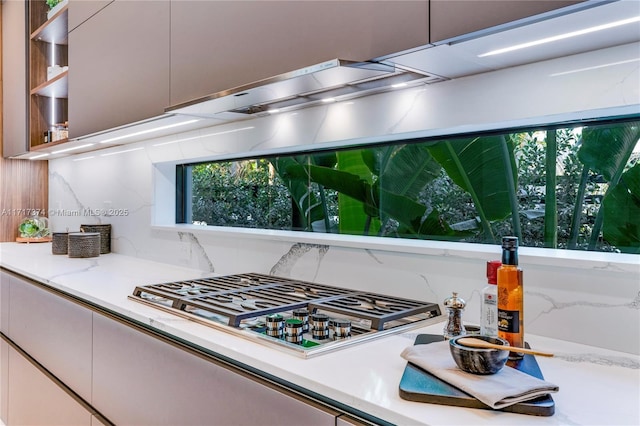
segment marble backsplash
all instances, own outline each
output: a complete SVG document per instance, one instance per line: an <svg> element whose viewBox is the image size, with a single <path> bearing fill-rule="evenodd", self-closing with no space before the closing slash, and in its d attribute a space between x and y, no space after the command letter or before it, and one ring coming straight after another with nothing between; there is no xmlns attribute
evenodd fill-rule
<svg viewBox="0 0 640 426"><path fill-rule="evenodd" d="M449 128L484 127L497 122L537 119L544 122L546 114L579 114L601 108L638 107L638 84L638 67L586 77L582 85L571 86L559 80L541 82L541 63L437 84L433 86L359 99L349 105L334 105L306 109L286 117L266 117L223 126L227 129L251 127L248 131L199 138L200 131L49 161L49 221L54 232L78 230L81 224L112 223L112 252L189 267L213 274L260 272L441 303L455 290L469 303L464 315L465 322L478 324L480 291L486 282L485 261L500 258L499 246L425 242L400 243L376 238L353 240L287 233L212 230L191 226L176 227L171 220L174 214L171 171L177 163L227 158L240 154L276 152L316 144L351 144ZM640 354L640 256L569 252L522 248L520 262L525 274L525 332ZM536 93L541 83L564 101L549 108ZM479 100L490 95L498 83L510 102L494 99L495 108L487 108ZM532 100L520 109L511 101L516 98ZM453 100L464 101L465 108L459 109Z"/></svg>

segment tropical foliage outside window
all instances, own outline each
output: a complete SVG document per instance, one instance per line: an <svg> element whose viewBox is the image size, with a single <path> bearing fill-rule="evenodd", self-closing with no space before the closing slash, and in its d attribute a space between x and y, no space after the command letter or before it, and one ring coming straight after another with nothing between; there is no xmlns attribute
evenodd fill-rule
<svg viewBox="0 0 640 426"><path fill-rule="evenodd" d="M418 239L426 239L499 244L503 235L517 235L523 246L640 253L640 120L613 123L524 130L449 138L400 140L382 145L189 165L191 180L183 183L190 187L191 215L182 222L211 225Z"/></svg>

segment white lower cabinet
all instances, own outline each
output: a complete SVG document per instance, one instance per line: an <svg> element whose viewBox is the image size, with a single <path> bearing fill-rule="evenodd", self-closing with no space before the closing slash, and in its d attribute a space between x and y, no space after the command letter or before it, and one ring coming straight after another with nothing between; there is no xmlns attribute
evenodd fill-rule
<svg viewBox="0 0 640 426"><path fill-rule="evenodd" d="M26 358L12 347L9 346L7 351L8 371L8 389L10 393L7 403L7 415L4 420L7 425L51 426L56 425L91 425L91 413L35 366ZM2 346L8 346L4 341Z"/></svg>
<svg viewBox="0 0 640 426"><path fill-rule="evenodd" d="M137 425L226 425L297 425L321 425L334 426L338 413L300 399L157 339L102 315L94 313L93 406L116 424Z"/></svg>
<svg viewBox="0 0 640 426"><path fill-rule="evenodd" d="M101 311L33 281L3 270L0 274L0 328L4 337L0 341L0 418L6 425L82 425L101 426L111 424L121 425L188 426L278 425L335 426L338 418L343 413L281 387L187 347L181 346L115 316L108 316Z"/></svg>
<svg viewBox="0 0 640 426"><path fill-rule="evenodd" d="M18 346L41 364L53 374L87 401L91 401L92 317L92 313L89 309L56 294L19 276L8 274L10 286L9 295L8 333L4 333Z"/></svg>

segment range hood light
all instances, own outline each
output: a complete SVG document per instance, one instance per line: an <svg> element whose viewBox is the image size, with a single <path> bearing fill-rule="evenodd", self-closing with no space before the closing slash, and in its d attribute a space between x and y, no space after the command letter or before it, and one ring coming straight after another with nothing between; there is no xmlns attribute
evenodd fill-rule
<svg viewBox="0 0 640 426"><path fill-rule="evenodd" d="M193 123L199 121L198 119L194 119L186 121L172 124L153 128L141 131L104 140L100 142L101 144L105 143L112 142L128 138L142 135L168 129L177 127Z"/></svg>
<svg viewBox="0 0 640 426"><path fill-rule="evenodd" d="M405 82L391 85L392 88L399 88L406 87L407 85L407 83L403 83Z"/></svg>
<svg viewBox="0 0 640 426"><path fill-rule="evenodd" d="M483 57L496 55L526 48L548 43L599 31L633 23L640 22L640 16L630 18L591 27L558 35L532 41L494 50L478 55L478 57Z"/></svg>
<svg viewBox="0 0 640 426"><path fill-rule="evenodd" d="M322 101L323 102L327 103L334 102L335 102L336 99L331 97L327 98L323 98Z"/></svg>
<svg viewBox="0 0 640 426"><path fill-rule="evenodd" d="M73 151L76 150L89 147L95 145L92 143L88 143L90 144L86 144L78 146L68 148L51 152L51 154L56 154Z"/></svg>
<svg viewBox="0 0 640 426"><path fill-rule="evenodd" d="M266 111L271 114L275 114L280 112L280 109L276 108L274 109L270 109Z"/></svg>

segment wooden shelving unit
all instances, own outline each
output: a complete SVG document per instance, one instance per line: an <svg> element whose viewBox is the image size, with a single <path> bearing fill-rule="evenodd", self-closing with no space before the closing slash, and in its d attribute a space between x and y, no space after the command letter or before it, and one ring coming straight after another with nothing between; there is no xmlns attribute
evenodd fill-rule
<svg viewBox="0 0 640 426"><path fill-rule="evenodd" d="M68 71L63 71L49 79L47 70L49 66L57 65L61 67L68 66L68 5L64 5L51 17L47 18L48 7L44 0L29 0L29 20L30 30L29 53L29 86L30 90L29 143L30 150L38 150L54 142L45 143L45 134L55 126L68 121ZM65 142L60 140L55 142L56 145Z"/></svg>

